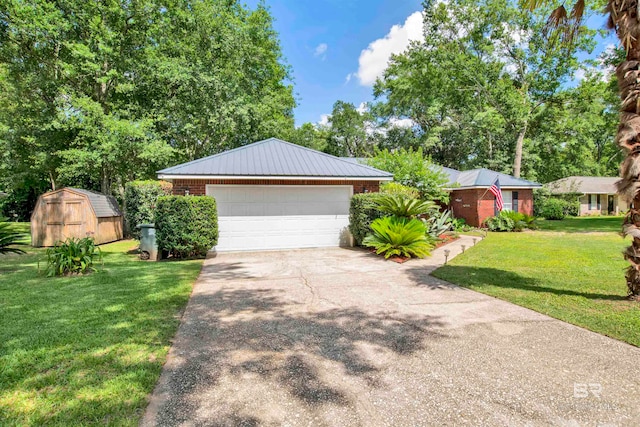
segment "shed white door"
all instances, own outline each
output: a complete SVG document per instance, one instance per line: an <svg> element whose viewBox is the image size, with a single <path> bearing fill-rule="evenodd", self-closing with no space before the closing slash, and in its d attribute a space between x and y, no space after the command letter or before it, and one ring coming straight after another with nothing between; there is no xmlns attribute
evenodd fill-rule
<svg viewBox="0 0 640 427"><path fill-rule="evenodd" d="M352 186L311 186L301 185L291 186L207 185L206 194L216 198L219 220L219 240L216 250L222 251L282 249L316 247L349 246L351 239L348 231L350 198L352 194Z"/></svg>

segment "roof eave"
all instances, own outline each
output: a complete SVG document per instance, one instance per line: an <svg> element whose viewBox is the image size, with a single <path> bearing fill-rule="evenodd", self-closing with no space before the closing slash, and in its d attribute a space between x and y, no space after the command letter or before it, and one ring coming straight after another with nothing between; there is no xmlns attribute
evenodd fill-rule
<svg viewBox="0 0 640 427"><path fill-rule="evenodd" d="M368 177L356 176L295 176L289 175L285 176L263 175L195 175L167 174L159 173L157 178L170 181L176 179L196 179L200 180L211 179L218 179L257 180L314 180L337 181L351 181L355 180L360 181L393 181L393 176Z"/></svg>

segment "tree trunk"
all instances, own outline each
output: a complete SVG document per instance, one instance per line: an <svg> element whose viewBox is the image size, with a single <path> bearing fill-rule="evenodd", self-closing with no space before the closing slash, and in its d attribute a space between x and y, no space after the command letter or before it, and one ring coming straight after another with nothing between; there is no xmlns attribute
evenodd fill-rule
<svg viewBox="0 0 640 427"><path fill-rule="evenodd" d="M607 7L609 14L609 26L616 30L617 35L626 51L626 59L616 68L616 72L621 100L620 123L616 137L616 141L625 153L626 157L621 167L621 179L617 185L619 195L630 204L630 209L623 223L623 234L633 236L633 244L626 249L624 256L631 264L627 271L626 277L629 297L637 300L640 299L640 209L640 152L640 22L638 18L638 0L609 0Z"/></svg>
<svg viewBox="0 0 640 427"><path fill-rule="evenodd" d="M515 154L513 168L513 176L519 179L521 172L521 168L523 149L523 144L525 136L527 131L528 125L528 119L525 119L524 123L519 133L517 138L515 150Z"/></svg>

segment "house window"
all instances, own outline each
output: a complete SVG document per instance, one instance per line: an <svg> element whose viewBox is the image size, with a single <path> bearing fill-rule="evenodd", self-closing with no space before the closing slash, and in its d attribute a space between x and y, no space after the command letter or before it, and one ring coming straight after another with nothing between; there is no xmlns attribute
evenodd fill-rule
<svg viewBox="0 0 640 427"><path fill-rule="evenodd" d="M502 193L503 203L504 207L503 210L514 210L512 209L513 201L513 192L511 191L507 191L503 190Z"/></svg>
<svg viewBox="0 0 640 427"><path fill-rule="evenodd" d="M588 209L591 210L600 210L601 208L601 204L600 195L592 194L591 194L587 197L589 197Z"/></svg>
<svg viewBox="0 0 640 427"><path fill-rule="evenodd" d="M518 212L519 210L519 206L518 204L519 200L519 196L517 191L513 191L512 194L512 209L514 212Z"/></svg>

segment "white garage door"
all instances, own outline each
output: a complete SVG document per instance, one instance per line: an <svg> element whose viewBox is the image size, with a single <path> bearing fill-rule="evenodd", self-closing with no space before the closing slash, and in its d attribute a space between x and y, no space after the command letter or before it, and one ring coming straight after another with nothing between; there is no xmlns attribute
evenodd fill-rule
<svg viewBox="0 0 640 427"><path fill-rule="evenodd" d="M221 251L278 249L341 246L350 245L350 235L348 231L350 198L352 193L352 186L267 186L235 185L207 185L206 193L216 198L219 220L219 240L216 250Z"/></svg>

